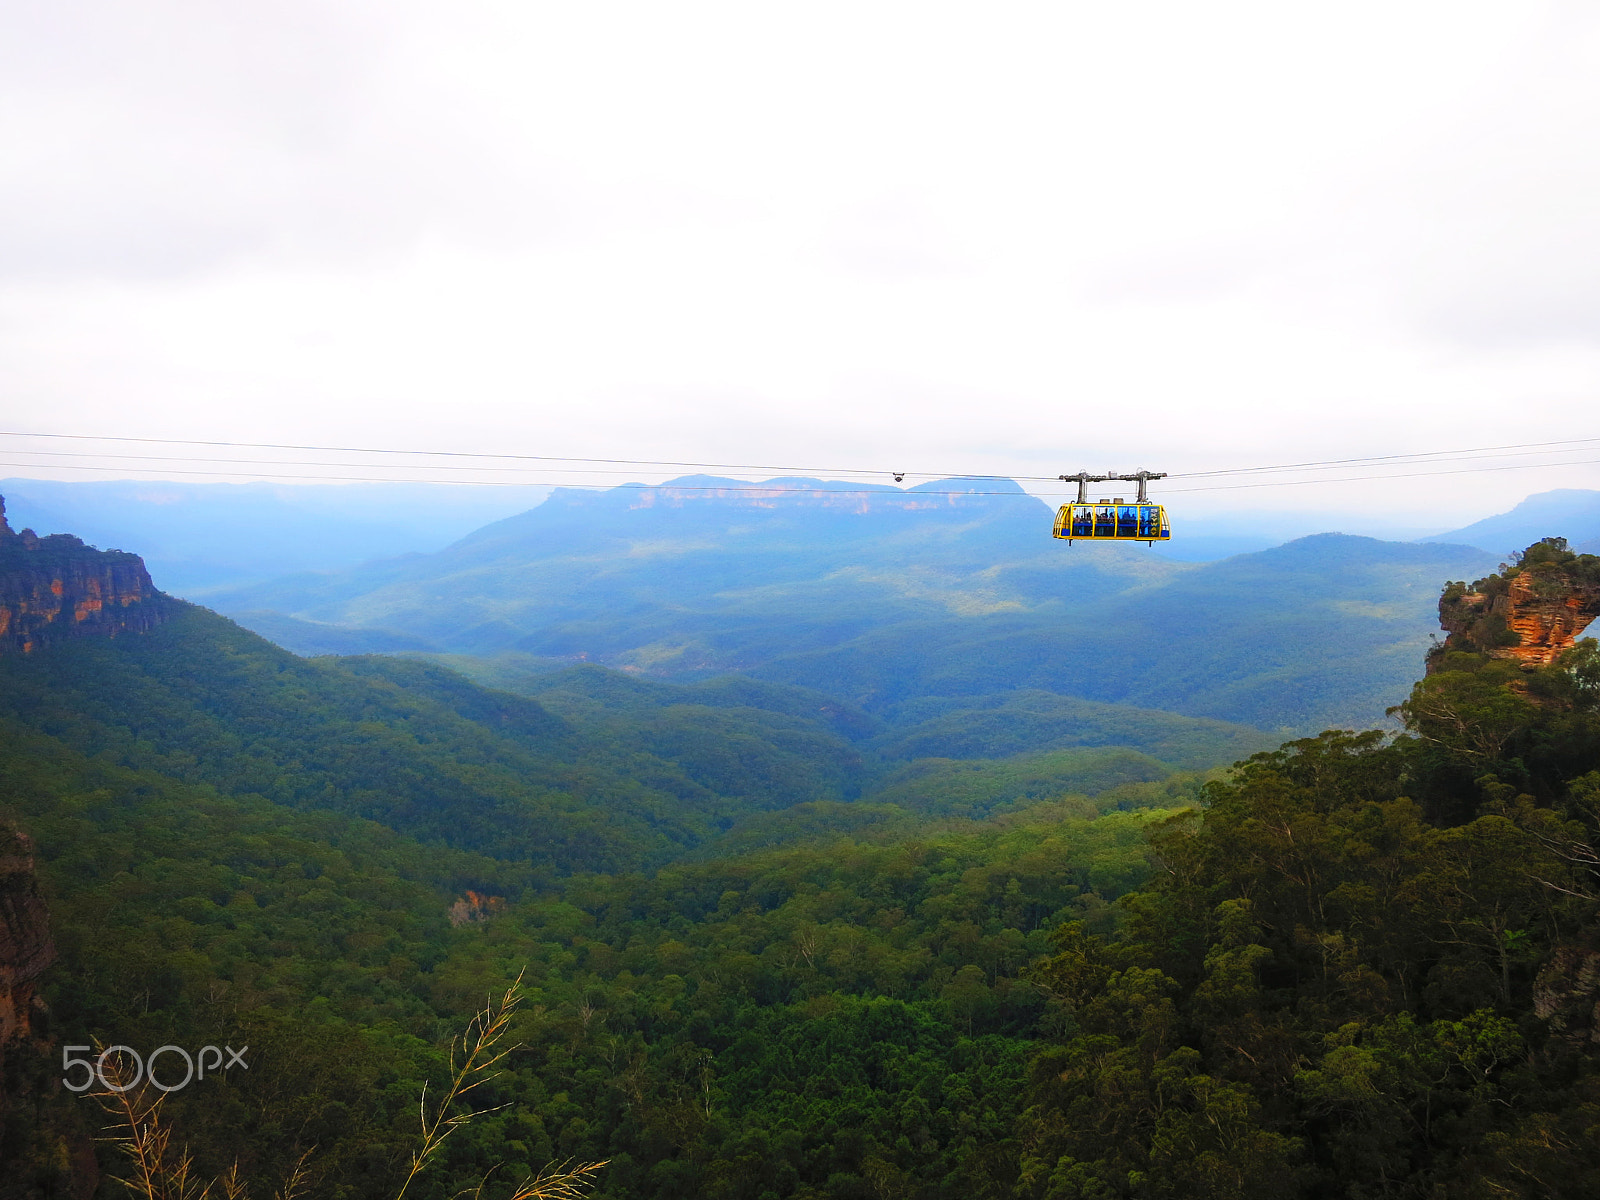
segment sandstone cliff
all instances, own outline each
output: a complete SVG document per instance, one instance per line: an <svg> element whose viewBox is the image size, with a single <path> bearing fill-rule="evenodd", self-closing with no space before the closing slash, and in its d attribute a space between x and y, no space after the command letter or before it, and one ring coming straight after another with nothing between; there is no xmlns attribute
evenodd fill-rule
<svg viewBox="0 0 1600 1200"><path fill-rule="evenodd" d="M1590 947L1577 945L1564 945L1557 948L1536 979L1533 993L1535 1014L1549 1024L1553 1033L1570 1041L1600 1043L1600 952Z"/></svg>
<svg viewBox="0 0 1600 1200"><path fill-rule="evenodd" d="M59 1052L49 1030L40 1023L47 1014L37 991L41 976L56 957L48 913L35 876L31 841L21 833L0 823L0 1197L59 1197L63 1200L91 1200L101 1182L89 1113L60 1088Z"/></svg>
<svg viewBox="0 0 1600 1200"><path fill-rule="evenodd" d="M31 842L20 832L0 826L0 1064L4 1061L5 1046L29 1037L37 981L55 957L48 915L35 878Z"/></svg>
<svg viewBox="0 0 1600 1200"><path fill-rule="evenodd" d="M146 631L165 617L168 599L154 587L141 558L121 551L99 551L70 535L58 534L40 538L30 530L14 532L5 519L4 500L0 497L0 653L27 653L47 644L77 636L113 636Z"/></svg>
<svg viewBox="0 0 1600 1200"><path fill-rule="evenodd" d="M1600 558L1568 552L1563 539L1546 539L1524 551L1518 564L1470 585L1454 582L1446 587L1439 604L1441 626L1449 633L1442 650L1462 650L1514 661L1529 669L1548 665L1572 646L1600 611Z"/></svg>
<svg viewBox="0 0 1600 1200"><path fill-rule="evenodd" d="M454 928L471 923L480 923L507 911L507 902L503 897L483 894L470 889L452 904L448 912L450 923Z"/></svg>

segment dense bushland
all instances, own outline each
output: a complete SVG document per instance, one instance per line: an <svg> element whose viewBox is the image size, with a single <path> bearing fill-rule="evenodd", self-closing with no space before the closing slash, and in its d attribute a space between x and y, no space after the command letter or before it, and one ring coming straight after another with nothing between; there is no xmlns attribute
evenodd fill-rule
<svg viewBox="0 0 1600 1200"><path fill-rule="evenodd" d="M417 1097L450 1073L442 1047L468 1014L526 969L506 1073L469 1099L479 1113L407 1195L440 1200L495 1169L607 1158L602 1195L727 1198L1585 1196L1600 1193L1600 1062L1594 1017L1600 964L1600 648L1591 642L1532 673L1479 654L1447 654L1401 708L1403 735L1332 732L1260 754L1206 783L1137 754L1080 747L1014 761L873 763L881 728L841 710L807 716L810 693L661 692L601 672L567 678L543 703L482 689L434 665L382 660L306 663L199 615L155 638L7 666L0 772L7 813L35 837L62 958L48 982L49 1035L64 1043L251 1044L251 1065L172 1095L171 1119L213 1175L235 1162L270 1187L309 1149L316 1196L390 1197L415 1139ZM96 1114L56 1088L57 1060L13 1054L4 1146L9 1195L60 1195ZM810 757L815 798L798 804L751 769L765 754ZM594 849L561 862L535 832L573 821Z"/></svg>

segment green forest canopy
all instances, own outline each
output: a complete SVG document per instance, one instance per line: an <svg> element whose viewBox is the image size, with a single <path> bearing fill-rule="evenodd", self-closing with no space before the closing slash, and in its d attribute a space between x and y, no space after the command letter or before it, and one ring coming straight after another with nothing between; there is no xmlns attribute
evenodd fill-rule
<svg viewBox="0 0 1600 1200"><path fill-rule="evenodd" d="M472 1009L527 967L519 1049L419 1193L443 1199L497 1167L606 1157L601 1194L646 1197L900 1197L1587 1196L1600 1192L1594 978L1600 973L1600 648L1590 641L1538 672L1476 654L1449 654L1402 707L1403 735L1331 733L1264 752L1209 782L1130 752L1078 746L1022 759L887 761L873 744L883 731L845 711L807 718L720 695L599 703L606 677L570 679L545 703L479 687L432 664L387 660L304 662L197 612L146 638L3 662L1 780L10 816L35 837L63 960L48 981L52 1036L146 1046L248 1040L253 1067L172 1096L172 1115L207 1171L239 1161L263 1194L312 1146L316 1195L390 1197L414 1137L419 1089L447 1071L441 1047ZM9 1195L47 1196L69 1170L62 1151L94 1118L45 1086L60 1065L43 1058L9 1066L36 1104L14 1107L4 1133ZM808 762L817 797L800 802L719 767L759 744ZM452 924L451 908L468 890L504 898L483 920Z"/></svg>

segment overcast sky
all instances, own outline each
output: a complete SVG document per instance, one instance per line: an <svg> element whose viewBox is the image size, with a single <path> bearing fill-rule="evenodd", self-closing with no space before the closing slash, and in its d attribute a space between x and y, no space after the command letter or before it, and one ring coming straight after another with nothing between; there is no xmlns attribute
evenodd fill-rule
<svg viewBox="0 0 1600 1200"><path fill-rule="evenodd" d="M485 450L614 458L1046 474L1089 468L1201 470L1600 436L1600 8L1580 3L846 3L484 3L0 0L0 400L7 430ZM1571 466L1358 484L1183 494L1195 512L1273 503L1322 511L1410 505L1423 525L1473 519L1548 487L1600 487L1600 465ZM106 478L35 466L6 438L0 473Z"/></svg>

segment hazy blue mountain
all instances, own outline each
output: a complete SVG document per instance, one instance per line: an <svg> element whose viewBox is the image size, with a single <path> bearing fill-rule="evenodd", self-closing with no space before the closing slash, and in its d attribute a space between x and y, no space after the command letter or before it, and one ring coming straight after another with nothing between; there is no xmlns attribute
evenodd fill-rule
<svg viewBox="0 0 1600 1200"><path fill-rule="evenodd" d="M1284 539L1266 536L1224 532L1220 533L1201 532L1197 535L1189 533L1169 543L1153 548L1157 556L1178 562L1211 562L1242 553L1252 553L1281 544Z"/></svg>
<svg viewBox="0 0 1600 1200"><path fill-rule="evenodd" d="M1434 608L1441 581L1485 574L1496 558L1470 546L1389 542L1327 533L1214 563L1173 563L1137 545L1070 547L1048 537L1050 509L1017 489L986 484L959 496L947 482L906 490L788 479L793 495L754 493L728 481L694 476L668 491L557 492L541 507L483 528L442 551L333 573L303 575L217 595L211 602L270 634L270 621L248 614L266 609L306 621L413 637L452 653L598 662L655 676L687 679L734 671L814 689L882 716L922 697L954 698L971 716L946 721L1028 725L1046 718L1017 709L997 719L993 697L1024 690L1299 733L1333 724L1370 725L1404 696L1437 623ZM1071 728L1071 714L1057 712L1052 729Z"/></svg>
<svg viewBox="0 0 1600 1200"><path fill-rule="evenodd" d="M1084 604L1194 568L1161 560L1139 546L1067 547L1049 537L1051 509L1012 484L971 484L969 493L943 482L905 490L806 480L771 481L796 490L786 497L742 489L731 481L692 476L668 491L560 491L534 510L484 528L437 554L370 564L352 571L302 575L216 594L208 602L233 615L266 608L316 622L383 628L416 636L453 651L487 653L512 648L543 656L595 659L663 672L736 670L796 649L828 647L886 622L1028 609L1063 596Z"/></svg>
<svg viewBox="0 0 1600 1200"><path fill-rule="evenodd" d="M1158 556L1182 562L1211 562L1240 554L1260 552L1306 536L1327 532L1338 532L1390 541L1414 541L1431 530L1406 520L1404 513L1388 515L1330 510L1279 509L1271 505L1249 510L1193 515L1186 511L1184 494L1171 496L1168 504L1175 505L1173 541L1153 548Z"/></svg>
<svg viewBox="0 0 1600 1200"><path fill-rule="evenodd" d="M16 528L31 527L38 533L70 532L99 547L132 549L141 554L158 586L173 594L196 598L217 587L271 578L300 570L331 570L391 556L437 550L491 521L534 507L550 492L550 488L403 484L353 484L191 483L160 481L61 481L9 479L0 482Z"/></svg>
<svg viewBox="0 0 1600 1200"><path fill-rule="evenodd" d="M1440 580L1480 575L1493 567L1493 557L1468 546L1402 544L1325 533L1264 552L1196 567L1161 583L1132 587L1111 599L1090 605L1042 604L1031 610L899 623L875 629L829 648L781 654L752 668L755 674L830 691L877 711L923 696L976 697L1014 689L1035 689L1242 723L1286 733L1305 732L1331 725L1371 725L1406 694L1438 621L1435 608Z"/></svg>
<svg viewBox="0 0 1600 1200"><path fill-rule="evenodd" d="M1508 512L1489 517L1459 529L1424 539L1430 542L1449 542L1479 547L1502 559L1546 536L1563 536L1579 552L1600 553L1600 491L1581 489L1558 489L1529 496Z"/></svg>

